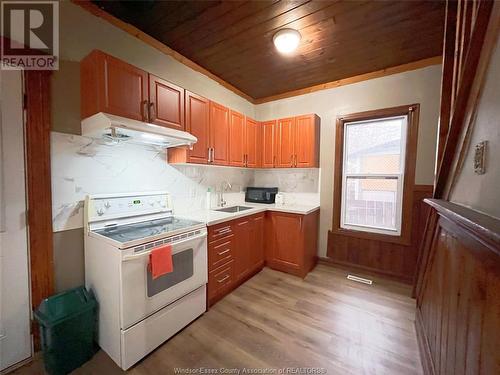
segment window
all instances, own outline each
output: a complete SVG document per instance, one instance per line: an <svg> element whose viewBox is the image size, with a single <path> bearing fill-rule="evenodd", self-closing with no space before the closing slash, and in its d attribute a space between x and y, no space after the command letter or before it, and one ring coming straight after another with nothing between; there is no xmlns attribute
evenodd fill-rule
<svg viewBox="0 0 500 375"><path fill-rule="evenodd" d="M405 217L411 217L411 192L414 182L416 139L416 126L418 114L418 105L414 105L367 112L345 116L337 120L337 141L334 202L334 226L339 232L363 235L363 234L396 238L406 237L409 241L410 228L404 222Z"/></svg>
<svg viewBox="0 0 500 375"><path fill-rule="evenodd" d="M343 172L341 211L341 227L383 233L391 235L399 235L401 228L402 200L403 190L407 120L407 116L399 116L372 120L348 122L344 122L344 135Z"/></svg>

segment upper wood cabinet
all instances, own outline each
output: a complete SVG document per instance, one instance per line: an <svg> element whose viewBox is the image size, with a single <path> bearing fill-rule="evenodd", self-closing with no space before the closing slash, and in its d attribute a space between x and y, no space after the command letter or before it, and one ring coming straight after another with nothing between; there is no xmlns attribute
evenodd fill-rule
<svg viewBox="0 0 500 375"><path fill-rule="evenodd" d="M149 122L159 125L180 130L184 130L184 89L151 74L149 74Z"/></svg>
<svg viewBox="0 0 500 375"><path fill-rule="evenodd" d="M85 118L99 112L103 112L125 117L136 120L149 122L159 125L184 131L184 89L140 69L121 60L94 49L81 63L81 117Z"/></svg>
<svg viewBox="0 0 500 375"><path fill-rule="evenodd" d="M276 160L275 167L282 168L306 168L319 166L319 143L320 125L319 116L312 114L290 118L278 119L276 127L276 135L275 148Z"/></svg>
<svg viewBox="0 0 500 375"><path fill-rule="evenodd" d="M275 156L276 148L276 120L272 120L261 123L262 145L262 168L274 168L276 161L276 154Z"/></svg>
<svg viewBox="0 0 500 375"><path fill-rule="evenodd" d="M186 91L186 130L198 138L198 140L191 150L183 147L179 148L169 149L167 153L169 163L191 163L202 164L229 165L230 159L230 113L240 115L235 112L231 112L228 108L192 93ZM242 117L241 124L244 125L244 117Z"/></svg>
<svg viewBox="0 0 500 375"><path fill-rule="evenodd" d="M169 163L188 163L207 164L209 161L209 117L210 115L209 100L203 97L190 92L186 91L185 101L186 121L186 131L197 137L197 141L191 150L187 148L174 148L167 151Z"/></svg>
<svg viewBox="0 0 500 375"><path fill-rule="evenodd" d="M99 112L103 112L141 121L148 121L148 73L119 59L115 58L95 49L81 61L81 117L85 118Z"/></svg>
<svg viewBox="0 0 500 375"><path fill-rule="evenodd" d="M261 140L261 127L258 122L235 111L231 111L230 116L230 164L231 166L255 168L260 166L261 152L260 142Z"/></svg>
<svg viewBox="0 0 500 375"><path fill-rule="evenodd" d="M169 163L192 163L257 168L297 168L319 167L319 117L315 115L306 115L263 122L258 122L226 107L185 90L163 79L98 50L94 50L81 61L81 117L85 118L100 112L108 113L175 129L188 131L197 137L198 141L190 151L184 148L168 150Z"/></svg>
<svg viewBox="0 0 500 375"><path fill-rule="evenodd" d="M229 165L234 166L240 167L244 167L246 162L246 131L245 126L246 128L245 116L235 111L230 110L229 132L230 138L229 148L230 154Z"/></svg>
<svg viewBox="0 0 500 375"><path fill-rule="evenodd" d="M261 166L262 146L261 148L262 138L262 127L260 123L250 118L246 117L246 122L245 129L246 133L245 138L246 142L245 159L245 167L256 168Z"/></svg>
<svg viewBox="0 0 500 375"><path fill-rule="evenodd" d="M210 145L209 141L210 109L210 104L209 100L205 98L190 92L186 92L186 130L197 138L197 142L193 146L192 150L189 150L189 161L199 163L206 164L209 159L208 151Z"/></svg>
<svg viewBox="0 0 500 375"><path fill-rule="evenodd" d="M217 165L229 165L230 123L229 115L231 111L227 108L210 100L210 116L209 137L211 150L210 163Z"/></svg>
<svg viewBox="0 0 500 375"><path fill-rule="evenodd" d="M294 148L295 152L294 161L294 166L298 168L302 168L319 167L320 127L320 120L318 116L314 114L306 115L295 117L295 131Z"/></svg>
<svg viewBox="0 0 500 375"><path fill-rule="evenodd" d="M276 136L276 141L275 145L276 149L276 162L275 167L282 168L289 168L294 167L296 126L296 121L294 117L280 119L277 121Z"/></svg>

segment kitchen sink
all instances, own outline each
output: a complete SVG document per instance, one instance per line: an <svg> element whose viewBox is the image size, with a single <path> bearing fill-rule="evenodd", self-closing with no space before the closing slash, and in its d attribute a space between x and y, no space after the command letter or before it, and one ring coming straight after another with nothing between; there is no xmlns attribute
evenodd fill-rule
<svg viewBox="0 0 500 375"><path fill-rule="evenodd" d="M230 213L235 213L247 210L252 208L253 207L241 206L230 206L232 207L227 207L214 210L216 211Z"/></svg>

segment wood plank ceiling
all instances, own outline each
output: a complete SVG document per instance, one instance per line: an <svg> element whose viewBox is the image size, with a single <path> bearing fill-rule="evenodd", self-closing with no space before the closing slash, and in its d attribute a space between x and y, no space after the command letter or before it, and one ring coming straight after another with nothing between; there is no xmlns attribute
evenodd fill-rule
<svg viewBox="0 0 500 375"><path fill-rule="evenodd" d="M93 1L102 9L125 22L129 23L195 62L255 99L262 98L323 83L355 76L435 56L441 55L444 25L444 1L318 1L161 1L149 0L145 1ZM285 27L297 29L302 35L300 46L292 56L283 56L275 50L272 40L275 31Z"/></svg>

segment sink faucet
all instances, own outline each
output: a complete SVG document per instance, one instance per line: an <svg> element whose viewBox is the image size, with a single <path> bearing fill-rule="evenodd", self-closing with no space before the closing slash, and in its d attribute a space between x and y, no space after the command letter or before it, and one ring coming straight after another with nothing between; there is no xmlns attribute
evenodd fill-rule
<svg viewBox="0 0 500 375"><path fill-rule="evenodd" d="M229 182L224 180L224 181L221 182L218 193L218 200L217 204L219 207L223 207L225 206L227 202L224 199L223 195L224 191L226 191L232 188L232 186Z"/></svg>

